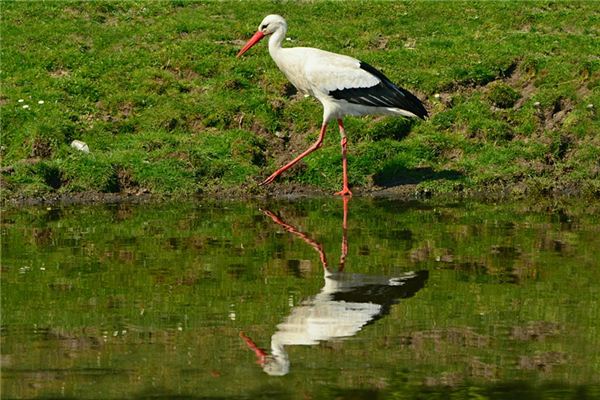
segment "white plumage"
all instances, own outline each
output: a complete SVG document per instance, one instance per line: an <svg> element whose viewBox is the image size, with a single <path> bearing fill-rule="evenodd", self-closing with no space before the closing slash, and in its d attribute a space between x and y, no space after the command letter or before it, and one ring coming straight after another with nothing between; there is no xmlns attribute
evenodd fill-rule
<svg viewBox="0 0 600 400"><path fill-rule="evenodd" d="M347 182L346 137L342 119L345 115L390 114L423 118L427 117L427 112L421 102L412 94L406 90L393 84L388 78L375 68L354 58L317 49L303 47L285 48L281 46L287 32L287 24L283 17L276 15L268 15L261 23L257 32L238 53L238 58L264 37L270 34L269 45L269 53L281 71L297 89L318 99L323 104L323 121L319 138L312 146L289 163L276 171L261 184L270 183L283 172L291 167L307 155L321 146L328 122L337 119L341 137L343 172L343 189L336 194L351 195Z"/></svg>
<svg viewBox="0 0 600 400"><path fill-rule="evenodd" d="M343 231L339 271L333 272L329 269L323 246L293 226L285 222L268 210L264 211L274 222L301 239L317 251L323 268L324 278L324 285L320 292L293 306L288 316L277 327L277 331L271 336L271 350L270 354L256 345L249 337L242 333L242 337L250 348L254 350L264 371L270 375L279 376L288 374L291 364L285 346L308 345L315 345L322 341L339 340L356 335L364 326L389 313L391 306L401 299L412 297L424 286L428 276L428 271L409 272L395 276L381 275L354 274L343 272L348 249L347 233L348 196L344 200L342 231Z"/></svg>
<svg viewBox="0 0 600 400"><path fill-rule="evenodd" d="M339 340L356 335L364 326L388 313L391 305L395 303L401 298L411 297L423 286L428 276L426 271L409 272L399 276L380 276L357 274L350 274L343 272L331 272L324 267L324 286L318 294L293 307L290 313L283 322L277 325L277 331L271 336L271 350L270 355L259 349L249 337L242 335L249 346L256 351L263 369L267 374L277 376L286 375L290 368L290 361L285 346L314 345L324 341Z"/></svg>

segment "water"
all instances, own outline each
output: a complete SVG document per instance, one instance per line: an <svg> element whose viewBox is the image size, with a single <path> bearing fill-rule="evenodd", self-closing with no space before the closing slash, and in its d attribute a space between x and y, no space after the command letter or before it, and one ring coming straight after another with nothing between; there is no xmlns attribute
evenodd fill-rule
<svg viewBox="0 0 600 400"><path fill-rule="evenodd" d="M590 202L511 204L408 202L354 198L348 202L336 198L286 201L80 206L24 208L2 212L1 319L2 398L283 398L287 399L326 398L352 399L401 398L600 398L600 204Z"/></svg>

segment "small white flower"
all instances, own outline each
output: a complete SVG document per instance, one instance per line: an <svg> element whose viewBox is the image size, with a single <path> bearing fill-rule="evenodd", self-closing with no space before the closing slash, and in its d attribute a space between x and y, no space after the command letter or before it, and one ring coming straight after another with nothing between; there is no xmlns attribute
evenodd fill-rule
<svg viewBox="0 0 600 400"><path fill-rule="evenodd" d="M18 102L20 103L24 102L24 99L19 99Z"/></svg>
<svg viewBox="0 0 600 400"><path fill-rule="evenodd" d="M44 101L43 100L39 100L38 103L39 104L44 104Z"/></svg>
<svg viewBox="0 0 600 400"><path fill-rule="evenodd" d="M25 109L29 109L29 105L23 105L22 108Z"/></svg>

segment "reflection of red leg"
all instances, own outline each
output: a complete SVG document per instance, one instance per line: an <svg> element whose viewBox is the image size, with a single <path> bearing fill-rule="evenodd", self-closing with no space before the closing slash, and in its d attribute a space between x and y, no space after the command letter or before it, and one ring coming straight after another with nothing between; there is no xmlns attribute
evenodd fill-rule
<svg viewBox="0 0 600 400"><path fill-rule="evenodd" d="M298 156L290 162L284 166L277 170L260 184L261 185L268 184L272 182L282 173L294 165L307 155L319 148L322 144L325 134L327 126L328 124L324 123L321 128L320 132L319 137L316 142L312 145L305 151Z"/></svg>
<svg viewBox="0 0 600 400"><path fill-rule="evenodd" d="M347 166L347 140L343 123L342 119L338 119L338 126L340 131L341 137L342 158L343 176L343 189L339 192L335 193L336 195L347 196L351 196L352 194L348 187Z"/></svg>
<svg viewBox="0 0 600 400"><path fill-rule="evenodd" d="M306 234L299 231L293 226L286 223L273 213L267 210L263 210L263 213L268 216L277 224L283 227L287 231L299 237L308 244L316 250L319 254L320 258L323 268L327 269L327 263L326 256L324 252L321 244L315 241L306 235Z"/></svg>
<svg viewBox="0 0 600 400"><path fill-rule="evenodd" d="M257 363L261 365L265 365L266 359L267 354L264 350L259 348L251 339L242 332L240 332L240 336L245 342L250 349L254 351L257 357Z"/></svg>
<svg viewBox="0 0 600 400"><path fill-rule="evenodd" d="M343 199L343 221L342 228L343 232L342 241L342 245L340 258L339 269L340 272L344 270L346 258L348 251L347 228L348 204L351 196L343 196L342 201Z"/></svg>

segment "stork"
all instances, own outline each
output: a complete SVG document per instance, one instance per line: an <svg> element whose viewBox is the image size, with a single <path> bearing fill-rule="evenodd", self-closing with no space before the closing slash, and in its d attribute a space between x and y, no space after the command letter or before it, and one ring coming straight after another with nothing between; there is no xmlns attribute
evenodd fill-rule
<svg viewBox="0 0 600 400"><path fill-rule="evenodd" d="M290 362L286 346L315 345L322 342L344 339L356 335L367 325L389 314L393 305L404 299L412 297L425 286L428 276L428 270L406 272L402 274L386 275L356 274L343 271L348 251L347 222L349 195L343 198L342 243L338 271L330 269L323 246L307 234L299 230L294 226L285 222L271 211L263 210L263 213L288 232L298 237L312 247L318 252L324 275L324 285L319 293L304 300L292 307L289 315L277 327L277 331L271 336L271 350L270 354L255 343L252 339L241 331L240 336L255 354L258 362L266 373L273 376L287 375L290 368Z"/></svg>
<svg viewBox="0 0 600 400"><path fill-rule="evenodd" d="M264 185L273 182L277 177L297 163L306 156L321 147L329 121L336 119L341 137L342 166L343 174L343 188L337 195L353 195L348 186L347 165L347 140L342 118L347 115L397 115L424 119L429 115L419 99L407 90L395 85L380 71L368 64L351 57L308 47L283 48L282 44L287 32L287 24L284 18L278 15L267 15L260 24L257 31L239 52L237 58L242 55L266 36L271 36L268 43L269 53L279 68L293 85L302 93L313 96L323 104L323 120L318 139L307 149L287 164L277 170L260 184Z"/></svg>

